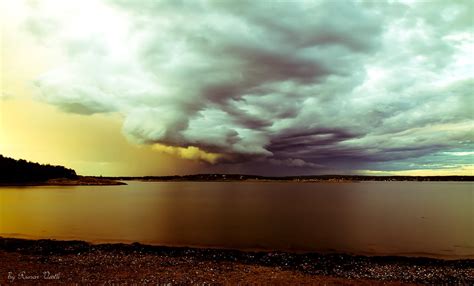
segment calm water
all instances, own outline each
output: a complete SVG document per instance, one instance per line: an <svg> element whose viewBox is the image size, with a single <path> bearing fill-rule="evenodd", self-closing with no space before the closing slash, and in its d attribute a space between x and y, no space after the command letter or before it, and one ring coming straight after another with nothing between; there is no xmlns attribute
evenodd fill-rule
<svg viewBox="0 0 474 286"><path fill-rule="evenodd" d="M137 241L150 244L169 245L204 246L247 249L270 249L316 251L335 251L370 254L424 255L451 258L474 257L474 184L457 182L371 182L335 184L327 183L239 183L155 182L151 183L130 182L125 186L23 187L0 187L0 236L67 239L77 239L95 242L126 242Z"/></svg>

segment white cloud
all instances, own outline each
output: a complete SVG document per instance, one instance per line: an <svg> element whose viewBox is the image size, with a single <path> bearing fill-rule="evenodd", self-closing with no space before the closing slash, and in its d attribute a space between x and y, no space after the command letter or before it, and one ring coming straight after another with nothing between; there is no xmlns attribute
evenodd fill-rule
<svg viewBox="0 0 474 286"><path fill-rule="evenodd" d="M147 144L158 144L180 148L197 147L207 152L225 154L226 160L246 161L259 157L273 158L268 162L300 167L318 167L322 161L336 167L357 169L357 165L415 158L438 152L472 147L472 128L438 132L433 126L472 124L472 88L474 64L469 52L473 45L472 24L466 11L473 11L472 2L422 4L418 2L386 4L375 2L316 1L278 2L269 1L245 2L114 0L103 2L90 0L86 2L55 1L37 8L31 17L37 22L30 29L44 44L62 47L69 61L36 81L42 99L68 112L87 114L102 112L120 112L124 117L124 133L132 140Z"/></svg>

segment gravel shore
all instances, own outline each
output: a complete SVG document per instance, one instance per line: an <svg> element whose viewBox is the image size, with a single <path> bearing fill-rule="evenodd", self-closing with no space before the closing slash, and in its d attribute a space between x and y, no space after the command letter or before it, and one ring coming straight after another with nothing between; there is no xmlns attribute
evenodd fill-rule
<svg viewBox="0 0 474 286"><path fill-rule="evenodd" d="M71 283L99 285L158 284L167 285L195 284L200 285L225 284L259 284L348 285L389 285L412 284L451 284L474 285L474 260L442 260L429 258L377 257L355 256L343 254L301 254L281 252L248 252L232 250L150 246L136 243L132 244L93 244L77 241L33 240L0 238L0 284L58 284Z"/></svg>

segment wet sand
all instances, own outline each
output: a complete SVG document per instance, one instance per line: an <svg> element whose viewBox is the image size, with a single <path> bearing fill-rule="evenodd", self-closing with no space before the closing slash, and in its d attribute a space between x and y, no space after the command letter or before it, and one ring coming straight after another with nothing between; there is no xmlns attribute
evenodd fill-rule
<svg viewBox="0 0 474 286"><path fill-rule="evenodd" d="M224 284L277 284L284 285L293 284L312 285L317 284L336 285L389 285L412 284L453 284L472 285L474 281L474 260L442 260L429 258L377 257L355 256L343 254L302 254L279 252L248 252L229 250L150 246L139 244L91 244L79 241L33 240L0 238L0 284L62 284L66 283L95 284L141 284L146 283L174 285L179 284L197 284L201 285Z"/></svg>

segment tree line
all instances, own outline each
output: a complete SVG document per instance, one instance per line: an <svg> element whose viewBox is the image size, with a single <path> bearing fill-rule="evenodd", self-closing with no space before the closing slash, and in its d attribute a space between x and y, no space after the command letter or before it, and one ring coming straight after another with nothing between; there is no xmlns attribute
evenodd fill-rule
<svg viewBox="0 0 474 286"><path fill-rule="evenodd" d="M41 182L56 178L67 178L72 179L77 178L76 172L72 169L61 166L55 166L47 164L41 164L24 160L23 159L17 160L0 155L0 182Z"/></svg>

